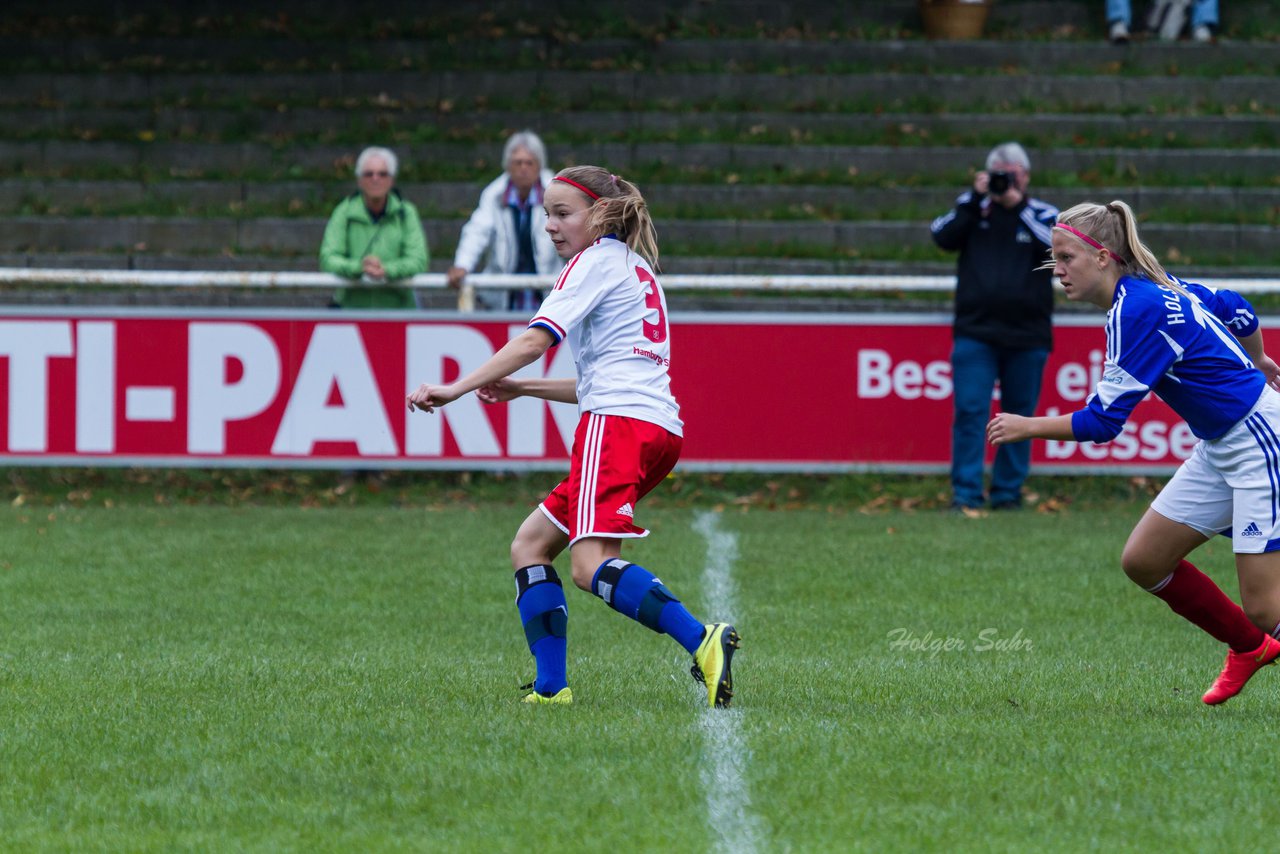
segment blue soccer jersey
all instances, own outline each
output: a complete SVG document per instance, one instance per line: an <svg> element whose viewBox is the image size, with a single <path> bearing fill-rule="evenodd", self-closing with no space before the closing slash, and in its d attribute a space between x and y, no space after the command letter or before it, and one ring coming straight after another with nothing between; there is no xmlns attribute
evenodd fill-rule
<svg viewBox="0 0 1280 854"><path fill-rule="evenodd" d="M1256 332L1259 323L1249 303L1235 291L1215 291L1198 284L1178 282L1190 295L1146 279L1127 276L1119 280L1107 320L1107 353L1103 376L1084 408L1072 414L1072 429L1077 441L1107 442L1119 434L1134 407L1152 390L1186 421L1194 435L1202 439L1218 439L1252 410L1267 383L1238 340Z"/></svg>

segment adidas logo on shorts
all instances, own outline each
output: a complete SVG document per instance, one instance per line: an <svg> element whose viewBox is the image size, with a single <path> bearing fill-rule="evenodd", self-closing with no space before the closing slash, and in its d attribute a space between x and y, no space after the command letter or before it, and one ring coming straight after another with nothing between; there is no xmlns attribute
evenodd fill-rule
<svg viewBox="0 0 1280 854"><path fill-rule="evenodd" d="M615 511L616 515L621 516L625 516L629 518L634 518L634 512L632 504L630 502L626 502Z"/></svg>
<svg viewBox="0 0 1280 854"><path fill-rule="evenodd" d="M1264 536L1255 522L1250 522L1240 533L1240 537L1259 537Z"/></svg>

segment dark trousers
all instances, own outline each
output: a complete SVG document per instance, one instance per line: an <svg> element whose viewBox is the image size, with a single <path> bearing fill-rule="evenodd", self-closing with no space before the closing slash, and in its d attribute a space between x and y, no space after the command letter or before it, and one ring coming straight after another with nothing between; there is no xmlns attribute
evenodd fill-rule
<svg viewBox="0 0 1280 854"><path fill-rule="evenodd" d="M952 368L954 404L951 476L954 503L970 507L982 506L984 499L983 477L986 448L985 428L991 417L993 391L998 379L1001 393L1000 410L1024 416L1032 416L1038 401L1048 350L997 347L975 339L957 336L953 345ZM1021 487L1029 472L1031 442L1000 445L996 454L991 477L990 500L993 505L1021 503Z"/></svg>

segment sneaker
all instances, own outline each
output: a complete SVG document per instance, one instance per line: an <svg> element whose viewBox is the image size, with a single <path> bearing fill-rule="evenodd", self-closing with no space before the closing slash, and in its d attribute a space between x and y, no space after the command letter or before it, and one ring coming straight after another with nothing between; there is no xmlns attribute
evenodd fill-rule
<svg viewBox="0 0 1280 854"><path fill-rule="evenodd" d="M546 695L533 690L534 683L530 683L521 686L521 690L529 691L520 701L527 704L562 704L567 705L573 703L573 696L570 688L566 686L554 695Z"/></svg>
<svg viewBox="0 0 1280 854"><path fill-rule="evenodd" d="M1192 34L1192 40L1197 43L1207 44L1213 42L1213 31L1209 26L1201 24L1195 27Z"/></svg>
<svg viewBox="0 0 1280 854"><path fill-rule="evenodd" d="M690 671L694 679L707 686L709 705L718 708L729 707L733 695L730 663L733 655L739 647L740 637L731 624L715 623L706 625L703 640L694 654L694 663Z"/></svg>
<svg viewBox="0 0 1280 854"><path fill-rule="evenodd" d="M1280 641L1266 635L1262 644L1252 652L1242 653L1229 651L1222 671L1208 691L1201 697L1204 703L1214 705L1222 703L1238 694L1253 675L1262 667L1272 664L1280 655Z"/></svg>
<svg viewBox="0 0 1280 854"><path fill-rule="evenodd" d="M1111 24L1109 32L1109 40L1114 44L1128 44L1130 37L1128 25L1123 21L1118 20Z"/></svg>

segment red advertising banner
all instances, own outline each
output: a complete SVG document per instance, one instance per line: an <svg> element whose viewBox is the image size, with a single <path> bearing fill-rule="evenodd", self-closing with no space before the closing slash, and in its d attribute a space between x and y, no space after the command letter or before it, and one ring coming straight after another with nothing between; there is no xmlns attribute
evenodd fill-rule
<svg viewBox="0 0 1280 854"><path fill-rule="evenodd" d="M527 398L489 407L470 395L430 415L406 411L404 396L422 382L447 382L479 365L526 325L515 316L413 313L132 310L0 309L0 464L436 468L467 469L563 468L577 417L575 407ZM943 315L674 315L671 377L685 423L684 469L943 471L948 467L951 429L950 318ZM1162 402L1149 397L1118 439L1106 445L1038 441L1032 455L1040 471L1168 472L1190 453L1196 439ZM1104 350L1103 315L1061 317L1041 396L1040 414L1061 414L1081 407L1100 375ZM565 377L575 372L569 347L561 345L521 374Z"/></svg>

